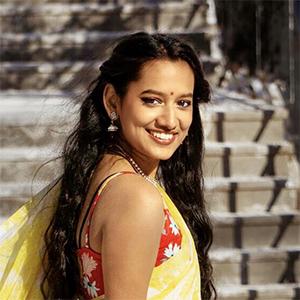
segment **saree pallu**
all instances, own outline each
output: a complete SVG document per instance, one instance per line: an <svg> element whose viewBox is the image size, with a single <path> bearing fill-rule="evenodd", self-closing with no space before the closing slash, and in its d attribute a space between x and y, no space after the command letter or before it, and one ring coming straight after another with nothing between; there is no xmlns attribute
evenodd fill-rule
<svg viewBox="0 0 300 300"><path fill-rule="evenodd" d="M170 198L161 186L157 185L159 191L173 218L180 229L182 234L182 240L181 249L171 258L153 269L148 290L147 299L156 300L162 299L167 300L201 300L200 276L200 272L197 254L192 235L179 211L177 209Z"/></svg>
<svg viewBox="0 0 300 300"><path fill-rule="evenodd" d="M14 214L0 226L0 300L12 299L17 300L38 300L43 299L40 289L40 284L43 276L42 259L44 248L44 234L48 226L54 212L60 188L60 183L58 179L49 185L24 205ZM201 300L200 285L200 273L197 254L192 236L184 220L174 204L161 186L154 184L158 189L174 220L180 228L182 235L182 240L181 249L172 257L160 265L154 268L151 276L147 295L147 299L152 300ZM98 297L97 299L106 299Z"/></svg>
<svg viewBox="0 0 300 300"><path fill-rule="evenodd" d="M53 215L59 193L60 185L59 179L54 181L28 201L7 220L0 226L0 300L6 300L10 299L17 300L27 300L43 299L40 289L40 285L43 275L42 262L42 258L44 247L44 234L48 226Z"/></svg>

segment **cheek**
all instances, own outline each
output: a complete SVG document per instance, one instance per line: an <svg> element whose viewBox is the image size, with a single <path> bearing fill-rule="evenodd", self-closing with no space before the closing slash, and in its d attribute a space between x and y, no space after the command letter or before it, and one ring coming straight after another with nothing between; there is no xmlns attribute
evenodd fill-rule
<svg viewBox="0 0 300 300"><path fill-rule="evenodd" d="M155 110L151 110L143 108L138 105L133 105L130 107L124 107L120 116L121 124L124 124L124 126L134 127L138 128L139 127L143 127L147 126L153 122L157 116L155 112Z"/></svg>
<svg viewBox="0 0 300 300"><path fill-rule="evenodd" d="M183 130L188 130L192 123L192 112L188 114L187 114L184 116L183 116L181 124Z"/></svg>
<svg viewBox="0 0 300 300"><path fill-rule="evenodd" d="M142 126L143 124L143 114L139 111L136 109L132 107L128 107L130 108L125 108L122 112L120 116L120 120L122 128L124 132L129 132L133 131L138 127Z"/></svg>

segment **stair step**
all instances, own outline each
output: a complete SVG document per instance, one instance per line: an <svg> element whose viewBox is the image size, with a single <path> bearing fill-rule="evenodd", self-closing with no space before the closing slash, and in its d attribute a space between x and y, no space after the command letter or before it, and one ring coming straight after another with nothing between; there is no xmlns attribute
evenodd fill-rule
<svg viewBox="0 0 300 300"><path fill-rule="evenodd" d="M213 99L211 104L202 105L202 117L205 130L205 134L206 140L221 142L248 142L273 143L282 140L284 137L285 127L284 122L288 117L288 112L286 108L278 106L271 105L261 100L253 100L244 95L223 89L215 89L212 95Z"/></svg>
<svg viewBox="0 0 300 300"><path fill-rule="evenodd" d="M48 176L38 176L35 178L29 178L25 182L26 178L23 179L23 181L16 182L0 182L0 217L2 221L6 220L10 216L20 207L33 196L39 192L56 178L60 175L58 171L54 172L52 179Z"/></svg>
<svg viewBox="0 0 300 300"><path fill-rule="evenodd" d="M51 93L44 91L43 92L37 91L14 91L0 92L0 117L2 126L16 126L39 125L52 125L64 120L64 123L70 123L71 120L65 121L66 118L70 118L77 110L79 107L75 100L77 95L64 92L51 92Z"/></svg>
<svg viewBox="0 0 300 300"><path fill-rule="evenodd" d="M275 248L285 246L295 246L300 245L300 210L281 213L271 213L267 212L255 213L213 213L212 218L214 225L214 248L244 248L269 247Z"/></svg>
<svg viewBox="0 0 300 300"><path fill-rule="evenodd" d="M39 180L39 177L32 182L31 178L27 181L13 182L0 182L0 199L17 199L20 198L25 199L31 197L36 194L46 186L53 180L48 178L47 178L43 180Z"/></svg>
<svg viewBox="0 0 300 300"><path fill-rule="evenodd" d="M220 249L211 251L210 256L213 265L215 282L217 286L232 285L252 285L265 284L288 283L294 283L299 282L300 276L300 270L299 266L300 262L300 249L298 244L298 247L293 247L276 249L272 248L262 248L237 250L227 249Z"/></svg>
<svg viewBox="0 0 300 300"><path fill-rule="evenodd" d="M9 182L17 182L22 181L26 178L29 182L35 176L47 178L53 178L57 172L62 171L62 164L61 159L55 160L54 159L59 157L61 154L62 147L55 147L12 147L0 148L0 172L1 176L0 179L2 183Z"/></svg>
<svg viewBox="0 0 300 300"><path fill-rule="evenodd" d="M41 92L31 90L33 91L12 91L0 92L0 114L1 124L3 127L8 126L31 126L36 125L40 126L53 125L60 121L64 121L63 123L70 124L70 118L72 123L76 117L72 117L79 107L78 102L76 102L78 95L68 93L59 91L58 93L54 91L50 93L46 91Z"/></svg>
<svg viewBox="0 0 300 300"><path fill-rule="evenodd" d="M29 6L25 4L4 4L1 8L1 24L2 32L16 32L35 31L48 33L51 32L58 32L79 30L102 30L100 31L141 30L170 29L174 31L188 28L191 30L198 30L206 25L207 27L205 13L208 7L204 3L200 4L198 8L191 2L172 2L155 4L150 2L130 3L124 3L123 5L92 3L56 3L38 4ZM193 12L192 22L188 22Z"/></svg>
<svg viewBox="0 0 300 300"><path fill-rule="evenodd" d="M60 61L46 62L36 61L4 62L0 63L0 70L1 90L7 90L11 89L24 90L49 90L54 93L58 90L65 90L74 91L74 89L86 89L89 83L96 78L99 71L99 67L102 62L101 60L85 61L72 61L72 58L76 59L78 58L72 56L77 53L74 51L68 57L69 61ZM205 69L206 74L211 74L219 63L218 60L204 56L202 60L204 71ZM91 56L86 56L82 59L91 58Z"/></svg>
<svg viewBox="0 0 300 300"><path fill-rule="evenodd" d="M132 31L115 31L111 32L99 31L74 31L76 32L56 33L51 34L41 33L3 33L0 38L1 46L0 53L2 61L45 61L72 60L70 61L84 60L87 58L100 60L107 57L107 50L112 47L116 40L128 34L133 33ZM176 33L166 30L160 30L160 32L164 32L188 41L194 46L197 51L201 51L209 55L210 53L210 30L204 30L195 32L184 30Z"/></svg>
<svg viewBox="0 0 300 300"><path fill-rule="evenodd" d="M75 113L78 108L75 101L75 96L65 93L55 93L51 94L43 93L38 93L33 91L12 92L0 93L0 117L1 121L0 134L0 143L2 148L23 147L33 146L59 148L63 145L65 139L78 117Z"/></svg>
<svg viewBox="0 0 300 300"><path fill-rule="evenodd" d="M116 3L116 1L121 5L123 5L126 3L142 3L146 1L144 0L85 0L84 2L89 3L95 3L106 4L110 3L112 4ZM30 0L30 4L28 5L34 5L46 3L56 3L59 1L57 0ZM0 4L10 2L8 3L19 4L24 4L24 0L0 0ZM64 0L64 3L68 3L72 4L77 3L79 4L83 2L83 1L81 0ZM164 2L175 2L180 1L182 0L164 0ZM185 1L187 0L183 0Z"/></svg>
<svg viewBox="0 0 300 300"><path fill-rule="evenodd" d="M272 176L276 175L287 176L293 176L297 175L298 166L297 161L294 155L294 150L293 145L285 141L265 145L251 142L237 143L229 143L207 142L205 146L204 171L205 176L212 177L217 177L222 176L226 177L235 176Z"/></svg>
<svg viewBox="0 0 300 300"><path fill-rule="evenodd" d="M300 283L288 283L280 284L276 284L269 284L247 285L230 285L221 286L217 287L219 300L295 300L300 299Z"/></svg>
<svg viewBox="0 0 300 300"><path fill-rule="evenodd" d="M255 213L271 211L272 212L283 212L293 210L299 208L298 200L299 182L294 181L290 178L277 176L271 177L255 177L234 177L224 178L226 177L205 178L205 194L207 203L210 210L214 212L251 212Z"/></svg>

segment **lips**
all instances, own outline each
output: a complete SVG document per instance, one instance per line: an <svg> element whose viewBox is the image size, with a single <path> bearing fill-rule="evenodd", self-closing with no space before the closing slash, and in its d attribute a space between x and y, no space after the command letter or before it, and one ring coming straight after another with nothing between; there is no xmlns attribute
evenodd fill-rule
<svg viewBox="0 0 300 300"><path fill-rule="evenodd" d="M175 140L176 134L174 133L167 133L155 131L149 130L147 130L147 131L152 138L157 142L160 144L162 144L167 145L171 143Z"/></svg>

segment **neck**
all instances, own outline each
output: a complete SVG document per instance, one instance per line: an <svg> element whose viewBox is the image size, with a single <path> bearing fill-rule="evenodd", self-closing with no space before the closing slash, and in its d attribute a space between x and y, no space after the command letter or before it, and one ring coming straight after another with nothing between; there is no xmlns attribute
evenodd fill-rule
<svg viewBox="0 0 300 300"><path fill-rule="evenodd" d="M137 155L133 155L132 158L134 161L139 167L142 170L145 175L151 177L155 179L158 168L159 162L157 161L151 161L147 160L147 161L141 157Z"/></svg>
<svg viewBox="0 0 300 300"><path fill-rule="evenodd" d="M132 164L130 165L136 164L145 175L152 178L155 178L158 168L159 164L159 160L149 160L151 159L145 157L137 152L131 149L130 149L128 145L122 142L121 146L117 146L124 152L126 159ZM130 161L130 157L133 161L133 163L131 162Z"/></svg>

